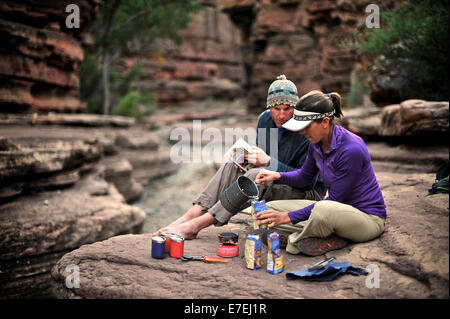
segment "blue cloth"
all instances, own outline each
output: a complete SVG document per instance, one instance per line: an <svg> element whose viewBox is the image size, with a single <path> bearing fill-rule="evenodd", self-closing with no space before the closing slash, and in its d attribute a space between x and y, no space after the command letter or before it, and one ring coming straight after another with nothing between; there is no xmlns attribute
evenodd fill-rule
<svg viewBox="0 0 450 319"><path fill-rule="evenodd" d="M364 269L352 266L347 262L330 262L322 268L311 271L307 268L286 273L286 278L289 280L297 279L301 279L309 281L330 281L334 279L341 274L350 274L358 276L361 275L366 275L369 273Z"/></svg>

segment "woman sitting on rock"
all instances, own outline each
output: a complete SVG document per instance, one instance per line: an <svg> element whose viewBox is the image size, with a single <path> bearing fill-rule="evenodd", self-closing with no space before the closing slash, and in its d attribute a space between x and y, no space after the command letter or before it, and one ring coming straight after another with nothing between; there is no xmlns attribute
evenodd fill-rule
<svg viewBox="0 0 450 319"><path fill-rule="evenodd" d="M293 117L282 126L287 129L301 133L311 142L305 163L301 169L289 172L275 172L263 169L255 178L256 184L263 184L271 181L301 188L310 183L319 171L328 190L328 196L321 201L298 200L280 200L267 203L268 210L257 215L260 224L264 224L289 233L286 250L293 254L303 253L312 256L321 255L330 250L346 247L348 241L363 242L376 238L385 230L386 208L380 188L376 179L367 147L361 138L342 127L334 123L334 117L341 118L341 96L337 93L325 94L319 91L311 91L300 99L296 105Z"/></svg>

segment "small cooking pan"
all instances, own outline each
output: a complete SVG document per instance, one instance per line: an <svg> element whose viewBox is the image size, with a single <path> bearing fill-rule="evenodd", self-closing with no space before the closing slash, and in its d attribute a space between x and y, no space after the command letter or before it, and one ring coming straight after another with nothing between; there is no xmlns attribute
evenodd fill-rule
<svg viewBox="0 0 450 319"><path fill-rule="evenodd" d="M222 233L218 235L219 241L220 243L227 244L234 244L238 243L238 238L239 238L237 234L230 232L226 232L228 233Z"/></svg>

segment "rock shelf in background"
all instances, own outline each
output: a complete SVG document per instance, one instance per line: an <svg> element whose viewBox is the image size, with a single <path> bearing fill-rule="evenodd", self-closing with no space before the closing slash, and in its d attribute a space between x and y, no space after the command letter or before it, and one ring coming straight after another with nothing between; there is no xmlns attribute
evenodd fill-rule
<svg viewBox="0 0 450 319"><path fill-rule="evenodd" d="M50 267L39 267L40 264L54 263L62 252L66 252L86 244L101 240L120 234L138 232L145 219L145 212L139 208L127 205L123 197L112 184L106 183L102 178L85 175L71 187L56 191L44 191L31 195L23 196L19 199L0 204L0 250L2 251L0 263L2 288L0 293L4 297L51 297L51 283L47 280L41 282L39 276L46 278ZM20 287L29 285L27 291L21 292ZM28 267L20 267L21 263Z"/></svg>
<svg viewBox="0 0 450 319"><path fill-rule="evenodd" d="M379 132L380 136L410 136L417 137L423 135L435 136L438 135L444 136L444 140L447 140L449 129L449 101L436 102L420 100L406 100L401 103L384 107L382 112L381 125Z"/></svg>
<svg viewBox="0 0 450 319"><path fill-rule="evenodd" d="M26 125L30 124L37 125L41 124L46 125L67 125L76 126L99 127L105 126L118 127L129 127L135 124L135 118L113 115L83 114L52 113L44 114L32 113L34 114L24 114L2 113L0 116L0 124L16 125Z"/></svg>
<svg viewBox="0 0 450 319"><path fill-rule="evenodd" d="M45 188L64 186L70 185L76 183L79 179L79 173L91 166L95 162L99 160L102 155L99 144L91 140L81 140L63 141L59 140L47 141L40 141L35 137L30 137L29 139L18 142L11 141L2 137L2 144L4 145L0 150L0 185L2 186L0 190L0 198L5 198L15 196L20 194L24 191L30 191Z"/></svg>
<svg viewBox="0 0 450 319"><path fill-rule="evenodd" d="M366 137L396 138L399 140L405 139L419 138L424 139L428 138L430 142L439 143L446 142L449 130L449 101L429 101L414 99L404 101L399 104L388 105L383 108L365 108L343 109L344 117L339 123L359 136Z"/></svg>

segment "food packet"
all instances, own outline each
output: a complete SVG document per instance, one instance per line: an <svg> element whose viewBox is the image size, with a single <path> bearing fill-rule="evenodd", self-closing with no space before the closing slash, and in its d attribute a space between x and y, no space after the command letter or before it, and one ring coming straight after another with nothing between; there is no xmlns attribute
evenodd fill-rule
<svg viewBox="0 0 450 319"><path fill-rule="evenodd" d="M253 226L254 230L259 230L267 228L267 225L259 225L256 216L257 213L267 210L266 201L264 200L260 201L253 201L251 202L252 206L251 212L253 219Z"/></svg>
<svg viewBox="0 0 450 319"><path fill-rule="evenodd" d="M284 261L283 257L281 253L279 238L279 234L275 232L267 235L268 250L267 261L267 271L272 274L281 273L284 269Z"/></svg>
<svg viewBox="0 0 450 319"><path fill-rule="evenodd" d="M259 237L259 235L248 235L247 238L245 245L245 252L244 254L246 262L246 266L248 269L255 270L261 268L261 241Z"/></svg>

